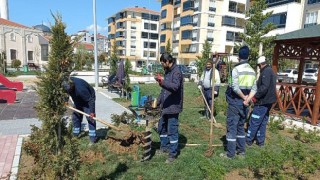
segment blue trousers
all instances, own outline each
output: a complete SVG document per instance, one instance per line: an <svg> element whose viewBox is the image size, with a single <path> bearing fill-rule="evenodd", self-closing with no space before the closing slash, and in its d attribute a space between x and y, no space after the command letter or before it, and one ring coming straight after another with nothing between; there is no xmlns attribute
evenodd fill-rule
<svg viewBox="0 0 320 180"><path fill-rule="evenodd" d="M209 106L211 109L212 103L212 88L203 88L204 90L204 95Z"/></svg>
<svg viewBox="0 0 320 180"><path fill-rule="evenodd" d="M169 157L173 157L174 159L177 155L178 151L178 140L179 136L178 129L179 124L178 121L179 114L165 114L167 115L162 115L158 124L158 132L160 136L160 140L161 144L160 149L165 151L169 151Z"/></svg>
<svg viewBox="0 0 320 180"><path fill-rule="evenodd" d="M74 111L72 116L73 124L73 135L78 136L80 133L81 129L81 125L83 117L83 115L79 113ZM89 125L89 137L91 142L95 142L96 140L96 122L89 117L86 117ZM94 112L90 112L89 106L88 105L80 106L76 105L75 108L88 114L92 113L96 113Z"/></svg>
<svg viewBox="0 0 320 180"><path fill-rule="evenodd" d="M244 125L248 111L247 107L242 105L241 106L231 105L229 104L227 111L227 132L226 136L227 142L227 156L231 158L235 156L236 152L241 153L245 153L245 142L246 144L245 138L245 134Z"/></svg>
<svg viewBox="0 0 320 180"><path fill-rule="evenodd" d="M249 123L248 133L247 134L246 141L248 145L252 145L253 141L256 140L257 145L262 146L264 145L265 141L266 130L266 126L268 122L269 116L269 112L271 108L272 104L268 104L266 105L254 106L253 110Z"/></svg>

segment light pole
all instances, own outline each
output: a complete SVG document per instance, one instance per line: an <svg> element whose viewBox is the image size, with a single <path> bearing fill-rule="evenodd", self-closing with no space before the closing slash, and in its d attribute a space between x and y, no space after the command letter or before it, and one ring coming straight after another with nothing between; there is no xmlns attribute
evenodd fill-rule
<svg viewBox="0 0 320 180"><path fill-rule="evenodd" d="M93 13L94 29L94 53L95 69L95 88L98 88L99 79L98 68L97 51L97 31L96 14L96 0L93 0Z"/></svg>
<svg viewBox="0 0 320 180"><path fill-rule="evenodd" d="M148 0L148 8L149 8L148 12L149 16L148 14L149 18L148 23L149 32L148 35L148 49L147 58L147 62L146 69L148 73L149 71L149 67L148 69L149 64L150 48L150 37L151 31L150 33L151 29L151 23L150 25L151 21L150 6L150 0ZM148 81L150 81L150 77L148 75Z"/></svg>

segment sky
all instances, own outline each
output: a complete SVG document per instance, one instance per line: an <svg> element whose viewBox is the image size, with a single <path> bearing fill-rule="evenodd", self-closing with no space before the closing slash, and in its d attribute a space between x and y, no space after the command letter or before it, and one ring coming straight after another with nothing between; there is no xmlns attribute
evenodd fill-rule
<svg viewBox="0 0 320 180"><path fill-rule="evenodd" d="M93 33L94 26L93 25L93 0L8 0L9 14L9 20L26 26L31 27L36 25L43 24L49 26L54 23L54 19L52 17L51 12L55 14L58 13L62 15L62 20L66 25L66 32L70 35L82 30L87 30ZM115 14L121 10L125 8L138 6L153 10L159 12L161 7L161 3L156 0L96 0L96 12L97 32L104 35L107 35L107 18Z"/></svg>

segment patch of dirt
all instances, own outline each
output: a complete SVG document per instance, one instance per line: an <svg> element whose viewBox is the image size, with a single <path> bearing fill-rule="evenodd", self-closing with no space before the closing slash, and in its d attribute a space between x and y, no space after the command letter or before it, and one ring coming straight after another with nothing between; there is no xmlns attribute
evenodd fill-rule
<svg viewBox="0 0 320 180"><path fill-rule="evenodd" d="M23 82L24 87L28 87L35 86L37 81L39 81L39 79L35 76L25 77L21 77L17 76L19 77L8 77L8 79L10 79L12 81L16 81Z"/></svg>
<svg viewBox="0 0 320 180"><path fill-rule="evenodd" d="M110 138L109 138L104 141L108 144L108 149L112 152L116 153L117 154L127 154L132 155L132 156L134 160L138 160L139 158L138 152L139 146L139 144L135 144L135 143L125 146L121 144L123 143L121 141Z"/></svg>
<svg viewBox="0 0 320 180"><path fill-rule="evenodd" d="M254 178L254 174L250 171L247 169L237 169L235 170L234 170L227 174L226 175L224 178L224 180L253 180L258 178Z"/></svg>
<svg viewBox="0 0 320 180"><path fill-rule="evenodd" d="M86 151L80 154L80 160L81 162L85 162L91 164L92 164L97 161L105 162L105 158L102 152L92 151L94 150L88 150L90 151Z"/></svg>
<svg viewBox="0 0 320 180"><path fill-rule="evenodd" d="M34 160L32 156L28 156L23 150L20 158L19 167L18 175L18 179L32 179L31 174L32 167L34 164Z"/></svg>

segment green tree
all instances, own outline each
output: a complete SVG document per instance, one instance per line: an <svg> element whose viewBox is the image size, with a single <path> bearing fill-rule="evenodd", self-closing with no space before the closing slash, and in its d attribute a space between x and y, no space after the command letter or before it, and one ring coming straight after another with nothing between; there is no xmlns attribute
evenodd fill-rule
<svg viewBox="0 0 320 180"><path fill-rule="evenodd" d="M65 32L66 25L62 21L62 17L59 15L53 15L55 22L51 29L52 33L52 39L50 40L51 48L48 64L46 71L38 75L38 80L36 90L40 99L36 105L37 116L42 123L40 128L33 126L30 140L24 143L24 149L28 154L34 158L35 163L32 167L32 175L33 179L72 179L77 176L77 170L79 167L79 156L78 143L77 139L72 136L71 131L71 127L67 128L67 122L63 117L66 111L66 107L64 105L65 100L68 96L65 92L62 86L62 81L68 78L72 70L71 66L73 53L73 45L70 38Z"/></svg>
<svg viewBox="0 0 320 180"><path fill-rule="evenodd" d="M263 46L262 52L266 56L268 60L271 60L274 46L273 43L272 43L275 37L271 36L272 37L266 37L265 35L274 29L275 29L275 25L271 23L265 24L264 22L267 18L271 16L273 12L272 11L264 14L263 12L267 7L266 1L264 0L256 0L246 13L246 16L250 18L245 22L245 33L240 33L240 36L243 40L249 47L250 49L249 62L252 67L256 67L256 62L258 58L259 54L259 47L261 42ZM240 44L236 44L237 48L239 48Z"/></svg>
<svg viewBox="0 0 320 180"><path fill-rule="evenodd" d="M212 44L207 40L205 40L203 47L202 54L201 56L197 56L196 64L197 68L198 75L201 76L202 73L204 69L205 63L210 57L211 59L211 55L212 51L211 53Z"/></svg>
<svg viewBox="0 0 320 180"><path fill-rule="evenodd" d="M170 53L172 53L171 42L170 44L170 40L169 38L165 47L165 52L172 54Z"/></svg>
<svg viewBox="0 0 320 180"><path fill-rule="evenodd" d="M0 53L0 73L5 74L6 70L6 62L5 64L6 60L6 56L4 51Z"/></svg>
<svg viewBox="0 0 320 180"><path fill-rule="evenodd" d="M104 52L102 53L98 56L98 60L100 64L105 63L107 59L107 54L108 53Z"/></svg>
<svg viewBox="0 0 320 180"><path fill-rule="evenodd" d="M127 58L125 62L124 71L125 69L125 82L126 80L125 85L125 87L123 87L127 90L125 91L130 91L130 79L129 74L132 68L132 65L128 58Z"/></svg>
<svg viewBox="0 0 320 180"><path fill-rule="evenodd" d="M110 75L113 74L115 74L117 70L118 66L117 68L117 63L119 59L117 55L117 47L115 43L114 43L112 47L112 50L110 60L109 58L110 64Z"/></svg>
<svg viewBox="0 0 320 180"><path fill-rule="evenodd" d="M13 59L15 60L12 60L11 66L14 68L18 69L16 70L18 71L21 64L21 61L17 59Z"/></svg>

